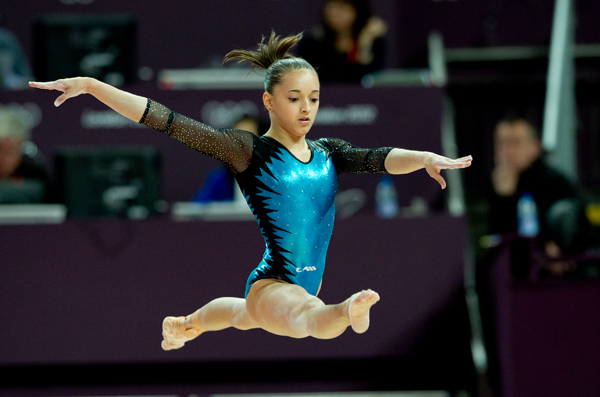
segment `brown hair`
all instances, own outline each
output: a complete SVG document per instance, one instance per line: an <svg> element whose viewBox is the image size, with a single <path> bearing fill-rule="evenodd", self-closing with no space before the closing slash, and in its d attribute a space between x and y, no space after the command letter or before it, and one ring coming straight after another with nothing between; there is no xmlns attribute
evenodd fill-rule
<svg viewBox="0 0 600 397"><path fill-rule="evenodd" d="M529 132L529 137L536 141L541 141L541 136L540 132L534 123L528 118L523 116L510 114L505 116L497 122L496 127L503 124L508 125L512 125L520 123L525 124Z"/></svg>
<svg viewBox="0 0 600 397"><path fill-rule="evenodd" d="M316 72L312 65L302 58L296 57L289 53L289 50L297 44L302 38L302 33L282 38L272 31L268 41L265 45L265 37L263 36L256 51L236 49L231 51L224 56L223 64L237 58L239 62L248 61L254 65L253 70L260 69L266 69L264 88L268 93L272 94L274 86L280 83L283 76L287 71L306 69Z"/></svg>

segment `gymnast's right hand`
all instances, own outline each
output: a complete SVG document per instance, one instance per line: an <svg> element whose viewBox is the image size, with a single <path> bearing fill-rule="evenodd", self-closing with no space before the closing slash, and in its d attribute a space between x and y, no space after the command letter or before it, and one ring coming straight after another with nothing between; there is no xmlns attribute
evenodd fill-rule
<svg viewBox="0 0 600 397"><path fill-rule="evenodd" d="M58 90L64 93L55 100L54 104L57 108L65 101L70 98L78 96L86 93L92 79L85 77L77 77L75 78L62 79L50 82L29 82L29 86L34 88L50 90Z"/></svg>

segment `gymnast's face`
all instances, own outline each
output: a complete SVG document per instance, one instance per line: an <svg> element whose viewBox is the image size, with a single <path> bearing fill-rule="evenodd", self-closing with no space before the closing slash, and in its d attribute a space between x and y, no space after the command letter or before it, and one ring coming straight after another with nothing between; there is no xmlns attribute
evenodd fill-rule
<svg viewBox="0 0 600 397"><path fill-rule="evenodd" d="M282 78L280 83L274 87L272 95L265 91L263 99L265 105L270 114L272 126L272 128L297 137L306 135L312 126L318 111L319 105L319 94L320 86L318 78L314 71L306 69L288 71Z"/></svg>

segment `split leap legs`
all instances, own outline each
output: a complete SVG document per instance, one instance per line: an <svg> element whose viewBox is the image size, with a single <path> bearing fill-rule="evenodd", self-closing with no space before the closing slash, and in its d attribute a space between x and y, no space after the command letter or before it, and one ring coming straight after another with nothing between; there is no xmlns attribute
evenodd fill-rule
<svg viewBox="0 0 600 397"><path fill-rule="evenodd" d="M164 350L179 349L186 342L195 338L207 331L216 331L232 327L242 330L261 328L274 334L296 338L304 338L310 336L320 339L330 339L340 336L349 325L356 333L365 333L369 326L369 309L379 300L379 296L375 291L367 290L356 293L341 303L328 306L318 298L307 293L302 287L273 279L265 279L254 283L246 299L236 298L217 298L186 317L166 317L163 323L163 340L161 345Z"/></svg>

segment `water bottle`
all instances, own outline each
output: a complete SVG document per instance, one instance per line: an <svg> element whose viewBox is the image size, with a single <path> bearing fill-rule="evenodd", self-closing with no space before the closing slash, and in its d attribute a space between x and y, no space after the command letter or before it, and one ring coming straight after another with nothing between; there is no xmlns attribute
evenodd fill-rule
<svg viewBox="0 0 600 397"><path fill-rule="evenodd" d="M381 176L381 178L376 188L375 201L376 199L376 213L379 218L393 218L397 216L399 212L396 190L392 178L388 175Z"/></svg>
<svg viewBox="0 0 600 397"><path fill-rule="evenodd" d="M519 199L517 205L517 212L518 228L517 230L520 235L524 237L536 237L539 233L539 222L537 206L530 192L524 192Z"/></svg>

